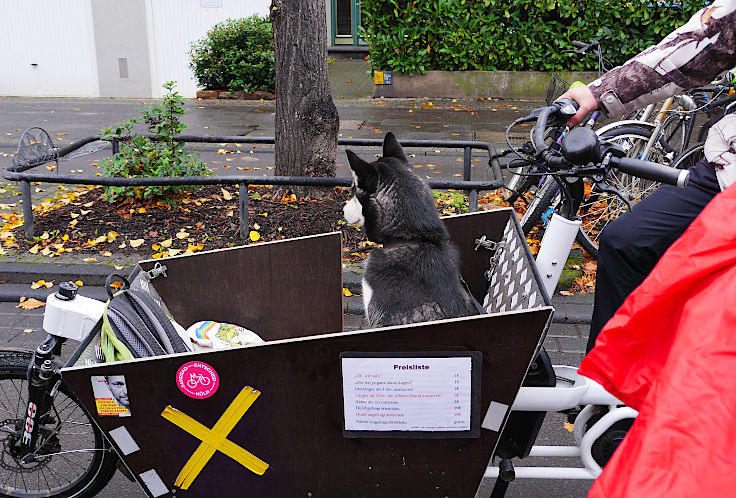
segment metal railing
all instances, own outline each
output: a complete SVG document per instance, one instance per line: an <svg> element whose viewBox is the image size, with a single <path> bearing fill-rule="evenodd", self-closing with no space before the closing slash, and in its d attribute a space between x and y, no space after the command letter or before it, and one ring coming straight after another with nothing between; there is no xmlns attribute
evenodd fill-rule
<svg viewBox="0 0 736 498"><path fill-rule="evenodd" d="M100 140L100 136L90 136L26 164L14 164L3 171L3 177L7 180L20 182L24 221L25 236L30 239L34 237L31 182L108 186L168 186L191 185L239 185L239 233L241 240L246 240L249 234L248 223L249 185L349 187L353 184L353 178L288 176L261 177L232 175L214 176L135 178L65 175L59 173L49 174L27 173L26 171L51 161L56 161L90 143ZM469 196L469 211L477 211L478 192L498 189L504 186L499 163L495 156L495 147L489 143L472 141L401 140L400 144L405 147L419 148L424 147L428 148L463 149L463 180L431 180L427 182L431 188L465 190ZM214 136L180 135L174 140L181 143L256 144L275 144L275 139L271 137ZM473 149L488 151L488 164L495 179L488 181L470 181ZM337 140L339 146L382 146L382 139L341 139ZM118 151L118 142L112 141L112 155ZM145 135L153 139L153 135Z"/></svg>

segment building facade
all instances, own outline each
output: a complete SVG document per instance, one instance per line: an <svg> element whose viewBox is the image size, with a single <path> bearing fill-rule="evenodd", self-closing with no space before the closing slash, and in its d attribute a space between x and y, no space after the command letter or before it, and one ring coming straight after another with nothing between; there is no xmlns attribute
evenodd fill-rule
<svg viewBox="0 0 736 498"><path fill-rule="evenodd" d="M246 17L255 14L267 17L270 0L124 0L0 0L0 13L5 22L0 34L0 96L42 96L142 98L159 97L163 94L162 83L175 79L180 95L194 97L198 88L189 65L189 51L191 43L204 37L212 26L229 18ZM358 31L360 20L360 0L326 0L329 48L338 51L365 50Z"/></svg>

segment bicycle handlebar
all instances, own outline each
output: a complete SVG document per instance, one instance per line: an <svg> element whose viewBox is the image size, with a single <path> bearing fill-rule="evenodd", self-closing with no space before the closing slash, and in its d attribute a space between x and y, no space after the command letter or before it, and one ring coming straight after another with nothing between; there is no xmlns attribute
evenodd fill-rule
<svg viewBox="0 0 736 498"><path fill-rule="evenodd" d="M550 116L559 115L565 120L577 110L577 104L569 100L564 99L540 110L537 119L537 125L534 131L533 138L537 158L544 161L547 165L560 169L567 167L580 166L593 162L601 166L608 164L630 175L679 187L684 187L689 179L689 171L676 169L657 163L626 157L622 157L624 152L604 140L603 144L593 130L579 127L574 129L567 134L563 140L561 150L551 150L549 145L545 143L545 133Z"/></svg>
<svg viewBox="0 0 736 498"><path fill-rule="evenodd" d="M687 185L689 178L689 170L677 169L660 164L626 157L611 157L610 163L622 172L634 176L667 184L682 188Z"/></svg>

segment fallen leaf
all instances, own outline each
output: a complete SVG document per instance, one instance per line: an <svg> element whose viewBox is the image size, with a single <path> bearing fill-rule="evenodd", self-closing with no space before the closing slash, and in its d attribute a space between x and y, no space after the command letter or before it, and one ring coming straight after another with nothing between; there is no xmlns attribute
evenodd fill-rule
<svg viewBox="0 0 736 498"><path fill-rule="evenodd" d="M95 262L96 260L96 258L90 257L82 259L85 262Z"/></svg>
<svg viewBox="0 0 736 498"><path fill-rule="evenodd" d="M250 231L249 236L250 240L254 242L259 240L260 238L260 234L256 231Z"/></svg>
<svg viewBox="0 0 736 498"><path fill-rule="evenodd" d="M343 288L343 295L347 297L353 296L352 292L348 289L347 288Z"/></svg>
<svg viewBox="0 0 736 498"><path fill-rule="evenodd" d="M42 301L37 300L39 299L27 299L23 297L15 308L21 308L25 310L34 310L39 307L47 305ZM25 330L30 330L29 328Z"/></svg>
<svg viewBox="0 0 736 498"><path fill-rule="evenodd" d="M221 188L222 193L223 197L224 200L228 200L228 201L233 199L232 195L230 192L223 188Z"/></svg>
<svg viewBox="0 0 736 498"><path fill-rule="evenodd" d="M76 280L78 281L72 282L79 287L83 286L83 282L80 280Z"/></svg>
<svg viewBox="0 0 736 498"><path fill-rule="evenodd" d="M574 294L573 292L562 290L564 291L560 291L560 294L566 296L573 296Z"/></svg>
<svg viewBox="0 0 736 498"><path fill-rule="evenodd" d="M105 251L101 253L101 255L107 257L111 257L112 255L113 254L109 251Z"/></svg>
<svg viewBox="0 0 736 498"><path fill-rule="evenodd" d="M172 245L173 240L170 238L160 242L161 247L168 248Z"/></svg>
<svg viewBox="0 0 736 498"><path fill-rule="evenodd" d="M145 242L144 239L133 239L135 240L131 240L128 242L129 244L132 248L136 248L140 246Z"/></svg>
<svg viewBox="0 0 736 498"><path fill-rule="evenodd" d="M574 424L573 424L569 422L565 422L563 425L564 429L568 430L567 431L572 433L574 429Z"/></svg>
<svg viewBox="0 0 736 498"><path fill-rule="evenodd" d="M49 288L53 286L53 281L47 282L44 280L41 280L34 282L30 285L32 289L37 289L41 287Z"/></svg>
<svg viewBox="0 0 736 498"><path fill-rule="evenodd" d="M190 234L187 232L182 230L176 234L176 237L179 239L183 239L188 238Z"/></svg>

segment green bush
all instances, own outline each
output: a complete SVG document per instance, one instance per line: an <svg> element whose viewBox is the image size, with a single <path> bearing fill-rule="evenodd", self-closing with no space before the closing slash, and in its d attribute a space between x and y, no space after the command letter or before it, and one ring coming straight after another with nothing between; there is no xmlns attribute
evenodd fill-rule
<svg viewBox="0 0 736 498"><path fill-rule="evenodd" d="M111 157L102 159L99 164L105 176L116 177L163 177L208 175L210 172L197 153L185 152L180 148L181 144L173 139L187 126L179 120L184 113L183 98L173 90L175 82L167 82L162 86L168 92L159 102L139 110L141 117L131 119L101 130L100 137L105 140L116 140L119 144L119 152ZM116 187L105 187L104 198L111 202L119 198L150 199L156 197L170 198L170 194L183 190L199 189L199 186L170 186ZM146 124L148 132L156 136L155 140L133 133L133 125L141 122Z"/></svg>
<svg viewBox="0 0 736 498"><path fill-rule="evenodd" d="M191 60L190 65L200 86L209 89L252 92L258 90L273 91L275 85L273 35L270 19L255 16L239 19L230 19L214 26L207 34L205 38L192 43L190 51Z"/></svg>
<svg viewBox="0 0 736 498"><path fill-rule="evenodd" d="M687 20L711 0L658 1L654 0L599 0L577 1L545 0L362 0L364 35L369 47L373 69L412 73L433 70L528 70L549 71L572 70L597 70L597 62L593 56L581 60L580 55L560 53L572 47L571 40L600 40L606 59L617 65L654 43Z"/></svg>

